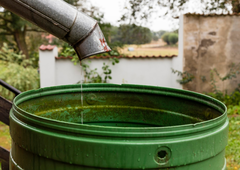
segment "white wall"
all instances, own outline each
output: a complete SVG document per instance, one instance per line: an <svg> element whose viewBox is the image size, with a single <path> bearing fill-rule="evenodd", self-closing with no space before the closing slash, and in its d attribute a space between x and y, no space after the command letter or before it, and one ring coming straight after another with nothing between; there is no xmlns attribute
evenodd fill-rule
<svg viewBox="0 0 240 170"><path fill-rule="evenodd" d="M74 65L74 63L69 59L57 59L55 60L56 64L55 68L56 72L56 85L77 84L76 83L81 80L82 80L83 75L81 75L82 69L81 71L81 67L78 63L78 65Z"/></svg>
<svg viewBox="0 0 240 170"><path fill-rule="evenodd" d="M44 50L46 51L39 50L39 58L40 76L40 87L45 87L52 86L56 85L55 76L56 78L55 69L55 56L59 55L58 54L58 50L57 47L54 47L53 50L49 51L50 50Z"/></svg>
<svg viewBox="0 0 240 170"><path fill-rule="evenodd" d="M109 83L126 84L134 84L151 85L160 86L171 87L175 87L179 84L175 81L171 81L174 74L171 71L173 58L169 58L120 58L120 62L114 66L112 66L108 59L89 59L87 60L92 62L91 63L89 63L91 69L97 68L97 69L103 76L101 67L103 66L103 62L107 63L111 66L112 72L112 77L113 79L109 81Z"/></svg>
<svg viewBox="0 0 240 170"><path fill-rule="evenodd" d="M102 69L103 63L109 64L112 71L111 75L113 79L109 81L109 83L122 84L136 84L149 85L169 87L180 88L182 87L176 81L176 75L172 74L171 68L177 69L181 67L181 65L179 66L177 61L180 60L176 57L171 58L119 58L120 62L113 67L108 59L86 59L82 62L87 62L92 70L96 68L103 78L104 75ZM56 85L75 84L80 81L84 79L80 64L74 65L70 59L55 59L56 54L55 50L51 51L40 52L40 59L41 87L44 87ZM52 53L52 55L49 54Z"/></svg>

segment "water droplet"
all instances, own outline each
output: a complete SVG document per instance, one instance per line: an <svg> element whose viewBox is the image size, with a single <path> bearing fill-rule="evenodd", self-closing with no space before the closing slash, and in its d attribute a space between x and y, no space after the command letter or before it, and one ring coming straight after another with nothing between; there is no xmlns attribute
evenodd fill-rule
<svg viewBox="0 0 240 170"><path fill-rule="evenodd" d="M138 158L138 162L140 162L140 158Z"/></svg>

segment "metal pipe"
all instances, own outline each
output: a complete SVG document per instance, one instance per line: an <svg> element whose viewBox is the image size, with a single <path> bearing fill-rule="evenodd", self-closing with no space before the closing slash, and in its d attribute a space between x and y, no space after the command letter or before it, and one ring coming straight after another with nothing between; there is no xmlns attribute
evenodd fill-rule
<svg viewBox="0 0 240 170"><path fill-rule="evenodd" d="M22 92L12 86L8 84L4 81L0 79L0 85L1 85L7 89L15 94L16 96L20 94Z"/></svg>
<svg viewBox="0 0 240 170"><path fill-rule="evenodd" d="M107 44L103 34L101 30L98 25L97 21L79 11L73 6L67 3L62 0L0 0L0 5L18 15L37 25L48 32L65 41L72 45L81 60L90 56L93 55L109 51L111 50Z"/></svg>

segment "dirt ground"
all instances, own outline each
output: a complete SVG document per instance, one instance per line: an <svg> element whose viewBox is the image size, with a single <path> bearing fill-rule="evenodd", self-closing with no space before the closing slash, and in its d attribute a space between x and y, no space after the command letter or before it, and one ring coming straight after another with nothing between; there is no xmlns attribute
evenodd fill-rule
<svg viewBox="0 0 240 170"><path fill-rule="evenodd" d="M177 45L173 46L166 46L166 45L165 41L164 43L161 39L157 41L152 41L151 43L142 45L126 45L123 49L119 49L121 50L119 51L125 55L132 56L147 56L145 55L152 56L157 56L161 55L163 56L178 55L178 49ZM129 46L130 47L134 49L134 51L128 51Z"/></svg>

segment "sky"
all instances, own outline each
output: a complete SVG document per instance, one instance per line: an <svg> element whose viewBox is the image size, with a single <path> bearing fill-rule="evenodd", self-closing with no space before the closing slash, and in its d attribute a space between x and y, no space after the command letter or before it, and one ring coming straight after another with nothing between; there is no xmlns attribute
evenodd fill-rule
<svg viewBox="0 0 240 170"><path fill-rule="evenodd" d="M98 7L99 7L100 11L104 13L105 14L104 19L104 21L109 22L114 25L118 26L120 22L117 22L121 17L123 13L123 10L125 6L127 0L88 0L93 3L91 4ZM174 18L170 16L164 18L158 16L162 15L161 16L167 11L160 11L159 9L159 12L154 14L147 24L143 25L141 25L149 28L153 31L157 31L162 30L171 31L175 30L179 28L178 24L180 20ZM201 0L189 0L187 4L186 5L186 9L182 12L185 13L202 13L202 9L201 8L202 4ZM231 8L231 6L228 7Z"/></svg>
<svg viewBox="0 0 240 170"><path fill-rule="evenodd" d="M119 24L117 21L121 18L126 1L127 0L90 0L94 6L95 6L99 7L100 11L102 11L104 14L104 21L109 22L114 25L118 26ZM172 31L176 29L178 29L178 21L177 19L169 18L164 19L164 18L157 17L158 15L157 13L151 20L151 21L144 25L141 26L145 26L149 28L153 31L157 31L162 30Z"/></svg>

